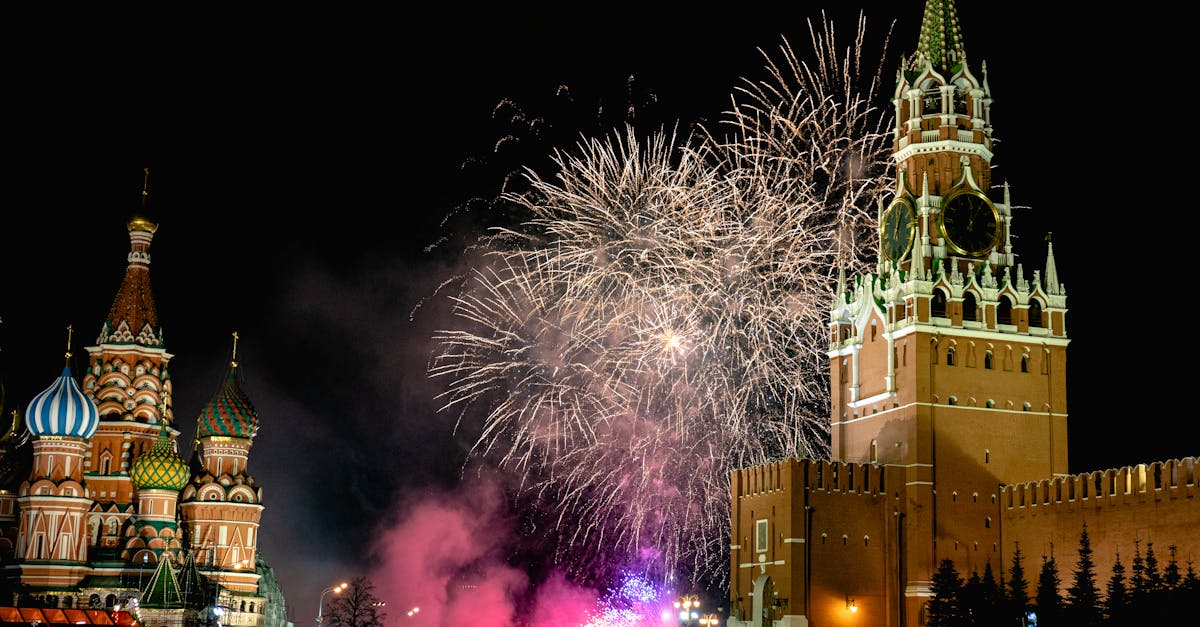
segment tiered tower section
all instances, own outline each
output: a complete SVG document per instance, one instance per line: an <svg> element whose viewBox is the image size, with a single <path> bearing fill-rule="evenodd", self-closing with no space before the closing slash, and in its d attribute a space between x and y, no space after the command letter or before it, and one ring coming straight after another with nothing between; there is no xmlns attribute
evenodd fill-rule
<svg viewBox="0 0 1200 627"><path fill-rule="evenodd" d="M1045 270L1028 277L1012 248L1010 190L1005 184L1001 200L993 200L991 94L984 69L978 76L969 65L953 2L928 1L917 51L909 64L898 73L895 95L894 159L897 185L890 196L880 200L879 262L875 273L840 280L830 317L831 453L839 461L890 465L903 470L906 499L897 503L897 514L905 520L904 581L899 594L907 620L917 621L939 561L951 557L964 572L988 562L996 573L1004 571L995 501L998 485L1063 475L1067 472L1065 288L1058 281L1052 247L1047 246Z"/></svg>
<svg viewBox="0 0 1200 627"><path fill-rule="evenodd" d="M1026 555L1070 555L1085 528L1090 531L1099 581L1107 580L1117 551L1128 557L1139 542L1176 550L1180 565L1196 558L1195 460L1191 458L1075 477L1068 476L1066 369L1066 289L1059 279L1048 234L1043 268L1028 275L1012 247L1011 189L992 184L991 94L984 65L977 75L968 60L953 0L927 0L917 52L896 77L894 138L895 188L879 202L879 256L875 271L848 278L840 271L829 319L831 461L793 460L737 471L732 476L731 625L923 625L938 565L949 558L964 577L990 571L1003 577L1019 545ZM1059 572L1075 564L1063 558Z"/></svg>
<svg viewBox="0 0 1200 627"><path fill-rule="evenodd" d="M179 456L165 424L155 443L149 451L136 459L132 467L131 480L136 488L137 502L135 521L135 532L125 539L123 554L135 564L156 564L165 556L178 563L182 561L183 546L177 523L177 504L180 491L187 483L189 476L188 466Z"/></svg>
<svg viewBox="0 0 1200 627"><path fill-rule="evenodd" d="M33 451L33 467L27 480L20 485L18 500L20 518L16 552L20 580L23 585L35 587L67 587L77 585L88 573L87 558L86 516L91 503L84 480L83 465L87 441L97 429L97 410L90 398L83 394L68 367L64 367L60 377L32 400L26 412L26 425L32 437Z"/></svg>
<svg viewBox="0 0 1200 627"><path fill-rule="evenodd" d="M172 386L167 367L172 355L166 352L150 281L150 246L158 225L142 217L135 217L127 223L131 246L123 279L94 346L87 347L91 363L83 379L83 390L95 401L100 413L100 423L87 453L85 467L94 500L89 524L93 529L94 560L100 568L116 569L133 564L134 556L123 549L123 538L133 523L135 488L130 478L131 465L136 458L150 450L163 428L173 424Z"/></svg>
<svg viewBox="0 0 1200 627"><path fill-rule="evenodd" d="M191 479L181 493L180 508L192 552L203 557L201 568L211 581L216 581L235 592L257 594L259 576L255 569L259 522L263 508L262 491L247 470L248 453L258 429L258 418L255 408L244 392L239 380L235 332L234 356L224 380L213 398L200 412Z"/></svg>

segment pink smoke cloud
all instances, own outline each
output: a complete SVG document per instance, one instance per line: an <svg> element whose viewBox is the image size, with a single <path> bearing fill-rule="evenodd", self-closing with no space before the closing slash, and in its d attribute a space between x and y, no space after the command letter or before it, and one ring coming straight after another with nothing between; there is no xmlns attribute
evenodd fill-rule
<svg viewBox="0 0 1200 627"><path fill-rule="evenodd" d="M507 512L501 485L488 481L465 482L457 490L427 494L399 505L393 523L383 529L374 550L376 567L369 577L376 586L376 596L388 602L389 621L400 627L448 627L452 625L474 624L495 627L579 627L588 623L598 597L594 591L571 584L560 572L543 582L534 582L523 572L505 563L503 558L514 539L514 524ZM528 607L516 605L524 598ZM420 611L408 614L413 607Z"/></svg>

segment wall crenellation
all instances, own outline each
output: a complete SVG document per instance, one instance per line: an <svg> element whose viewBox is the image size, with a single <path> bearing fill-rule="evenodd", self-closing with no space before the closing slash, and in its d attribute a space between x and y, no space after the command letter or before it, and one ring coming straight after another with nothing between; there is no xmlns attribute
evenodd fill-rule
<svg viewBox="0 0 1200 627"><path fill-rule="evenodd" d="M1001 506L1010 510L1019 508L1069 505L1082 501L1115 505L1129 501L1141 502L1149 495L1163 495L1169 498L1195 498L1197 490L1197 457L1186 457L1177 459L1082 473L1076 475L1002 486L1001 491Z"/></svg>
<svg viewBox="0 0 1200 627"><path fill-rule="evenodd" d="M880 493L885 490L884 472L885 466L873 463L862 463L798 459L799 465L789 467L790 460L767 463L734 470L735 493L741 497L757 496L791 488L791 472L807 472L807 488L818 491L870 494Z"/></svg>

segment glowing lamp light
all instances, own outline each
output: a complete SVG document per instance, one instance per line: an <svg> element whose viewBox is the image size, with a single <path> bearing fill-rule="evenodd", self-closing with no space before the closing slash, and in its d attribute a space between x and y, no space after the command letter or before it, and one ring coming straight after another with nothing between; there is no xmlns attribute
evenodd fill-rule
<svg viewBox="0 0 1200 627"><path fill-rule="evenodd" d="M858 609L855 599L847 596L846 601L846 606L848 610L852 613L857 613Z"/></svg>
<svg viewBox="0 0 1200 627"><path fill-rule="evenodd" d="M323 603L326 596L331 592L334 594L339 594L349 586L348 582L343 582L337 585L329 587L323 590L320 597L318 614L316 621L318 627L322 627L323 623Z"/></svg>

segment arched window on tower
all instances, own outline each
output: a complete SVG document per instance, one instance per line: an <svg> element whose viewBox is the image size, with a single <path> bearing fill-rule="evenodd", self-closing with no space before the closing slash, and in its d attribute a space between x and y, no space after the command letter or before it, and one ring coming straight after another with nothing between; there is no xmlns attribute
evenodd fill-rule
<svg viewBox="0 0 1200 627"><path fill-rule="evenodd" d="M972 292L966 291L964 295L962 303L962 318L964 322L969 321L978 321L978 312L977 301L974 294Z"/></svg>
<svg viewBox="0 0 1200 627"><path fill-rule="evenodd" d="M1029 362L1030 356L1027 354L1023 354L1021 358L1020 367L1020 371L1023 373L1029 373Z"/></svg>
<svg viewBox="0 0 1200 627"><path fill-rule="evenodd" d="M935 290L931 302L931 316L945 318L946 316L946 298L945 293L940 290Z"/></svg>
<svg viewBox="0 0 1200 627"><path fill-rule="evenodd" d="M1028 323L1029 327L1043 327L1042 312L1042 307L1040 301L1036 299L1030 299L1028 310L1028 315L1029 319Z"/></svg>
<svg viewBox="0 0 1200 627"><path fill-rule="evenodd" d="M984 369L992 369L993 365L993 355L991 350L989 350L985 353L984 360Z"/></svg>
<svg viewBox="0 0 1200 627"><path fill-rule="evenodd" d="M922 114L926 116L933 115L937 115L942 113L942 109L941 86L935 83L933 84L928 84L922 89L923 107Z"/></svg>
<svg viewBox="0 0 1200 627"><path fill-rule="evenodd" d="M967 106L966 95L964 89L956 87L953 97L953 107L954 113L961 115L970 115Z"/></svg>
<svg viewBox="0 0 1200 627"><path fill-rule="evenodd" d="M946 355L946 365L955 365L955 351L954 347L948 347Z"/></svg>
<svg viewBox="0 0 1200 627"><path fill-rule="evenodd" d="M1012 303L1008 296L1000 296L999 303L997 309L997 324L1012 325Z"/></svg>

